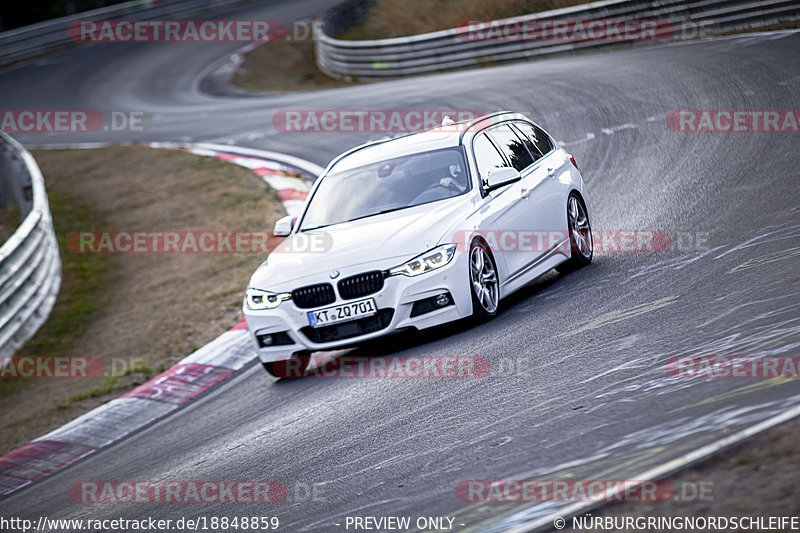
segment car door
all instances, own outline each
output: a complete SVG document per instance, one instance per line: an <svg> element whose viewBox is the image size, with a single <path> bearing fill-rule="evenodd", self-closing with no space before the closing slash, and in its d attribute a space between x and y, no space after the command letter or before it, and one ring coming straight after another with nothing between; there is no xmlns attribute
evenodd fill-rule
<svg viewBox="0 0 800 533"><path fill-rule="evenodd" d="M547 185L547 170L536 160L542 158L539 152L532 153L520 135L507 123L489 129L486 134L503 154L507 163L521 173L522 179L508 187L506 191L492 201L492 208L495 218L498 242L508 268L508 277L504 282L509 283L528 272L549 249L553 245L550 241L552 225L546 203L551 200Z"/></svg>
<svg viewBox="0 0 800 533"><path fill-rule="evenodd" d="M558 240L568 239L565 196L570 177L568 165L571 163L562 150L557 150L554 142L541 128L526 122L518 121L513 123L512 128L532 154L535 161L533 171L529 179L531 204L535 204L537 212L535 219L536 228L549 232L546 249L542 253L549 253Z"/></svg>
<svg viewBox="0 0 800 533"><path fill-rule="evenodd" d="M501 279L506 279L509 271L509 265L497 239L498 217L502 218L509 210L519 193L518 183L513 183L487 192L483 186L490 172L494 169L509 166L509 163L494 143L483 133L479 133L472 140L472 150L478 173L478 180L481 191L484 196L484 203L489 213L480 229L485 236L493 252L502 274Z"/></svg>

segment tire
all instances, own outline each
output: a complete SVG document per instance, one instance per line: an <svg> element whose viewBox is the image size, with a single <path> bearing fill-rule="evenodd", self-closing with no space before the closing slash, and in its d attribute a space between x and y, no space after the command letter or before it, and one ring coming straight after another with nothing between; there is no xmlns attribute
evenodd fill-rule
<svg viewBox="0 0 800 533"><path fill-rule="evenodd" d="M310 362L310 355L305 354L301 355L295 355L289 360L284 360L272 362L263 362L262 364L267 373L276 378L291 379L295 379L303 377Z"/></svg>
<svg viewBox="0 0 800 533"><path fill-rule="evenodd" d="M481 241L474 241L470 248L468 265L470 291L472 296L473 312L472 318L477 321L484 321L496 316L499 305L499 283L495 261L487 245Z"/></svg>
<svg viewBox="0 0 800 533"><path fill-rule="evenodd" d="M567 205L567 215L570 244L570 258L566 261L556 267L559 272L564 273L570 272L583 267L591 263L593 256L593 246L590 221L584 203L578 194L573 192L568 198Z"/></svg>

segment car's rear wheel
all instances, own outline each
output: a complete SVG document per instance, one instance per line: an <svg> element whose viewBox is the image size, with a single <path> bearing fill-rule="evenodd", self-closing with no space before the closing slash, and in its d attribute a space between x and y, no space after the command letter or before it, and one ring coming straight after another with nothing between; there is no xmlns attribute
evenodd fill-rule
<svg viewBox="0 0 800 533"><path fill-rule="evenodd" d="M499 301L499 283L496 265L491 253L486 244L480 241L475 241L470 248L469 261L469 275L473 306L473 318L480 320L486 320L496 315Z"/></svg>
<svg viewBox="0 0 800 533"><path fill-rule="evenodd" d="M582 200L576 193L572 193L568 198L567 207L567 213L570 249L571 255L569 259L557 267L558 271L564 273L583 267L591 263L593 255L593 245L590 224L587 211Z"/></svg>
<svg viewBox="0 0 800 533"><path fill-rule="evenodd" d="M262 365L267 372L274 377L279 378L299 378L304 376L305 372L309 365L310 361L310 355L306 354L293 355L291 359L272 362L263 362Z"/></svg>

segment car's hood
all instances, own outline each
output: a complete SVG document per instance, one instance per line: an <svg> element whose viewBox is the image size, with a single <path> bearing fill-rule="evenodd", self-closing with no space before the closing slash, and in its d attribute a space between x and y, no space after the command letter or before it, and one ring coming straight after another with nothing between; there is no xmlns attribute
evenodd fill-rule
<svg viewBox="0 0 800 533"><path fill-rule="evenodd" d="M438 245L462 219L471 202L467 194L457 197L315 230L291 235L273 251L252 276L249 286L276 291L290 290L304 284L319 282L322 278L327 279L330 272L334 270L356 274L360 265L369 266L369 269L393 267Z"/></svg>

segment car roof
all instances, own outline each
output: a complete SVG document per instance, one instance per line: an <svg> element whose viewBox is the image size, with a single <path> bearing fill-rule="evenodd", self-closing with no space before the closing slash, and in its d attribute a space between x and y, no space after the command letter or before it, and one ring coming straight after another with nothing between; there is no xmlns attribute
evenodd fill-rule
<svg viewBox="0 0 800 533"><path fill-rule="evenodd" d="M356 168L364 165L410 154L460 146L465 135L471 132L479 131L495 123L510 120L531 120L521 114L503 111L479 117L475 119L456 123L449 125L411 133L398 137L374 141L354 148L337 157L328 166L324 175L331 171L335 166L337 172Z"/></svg>
<svg viewBox="0 0 800 533"><path fill-rule="evenodd" d="M399 137L370 143L348 152L345 157L341 157L335 161L337 172L355 168L372 163L391 159L405 155L447 148L458 147L460 143L460 132L448 128L444 130L428 130Z"/></svg>

